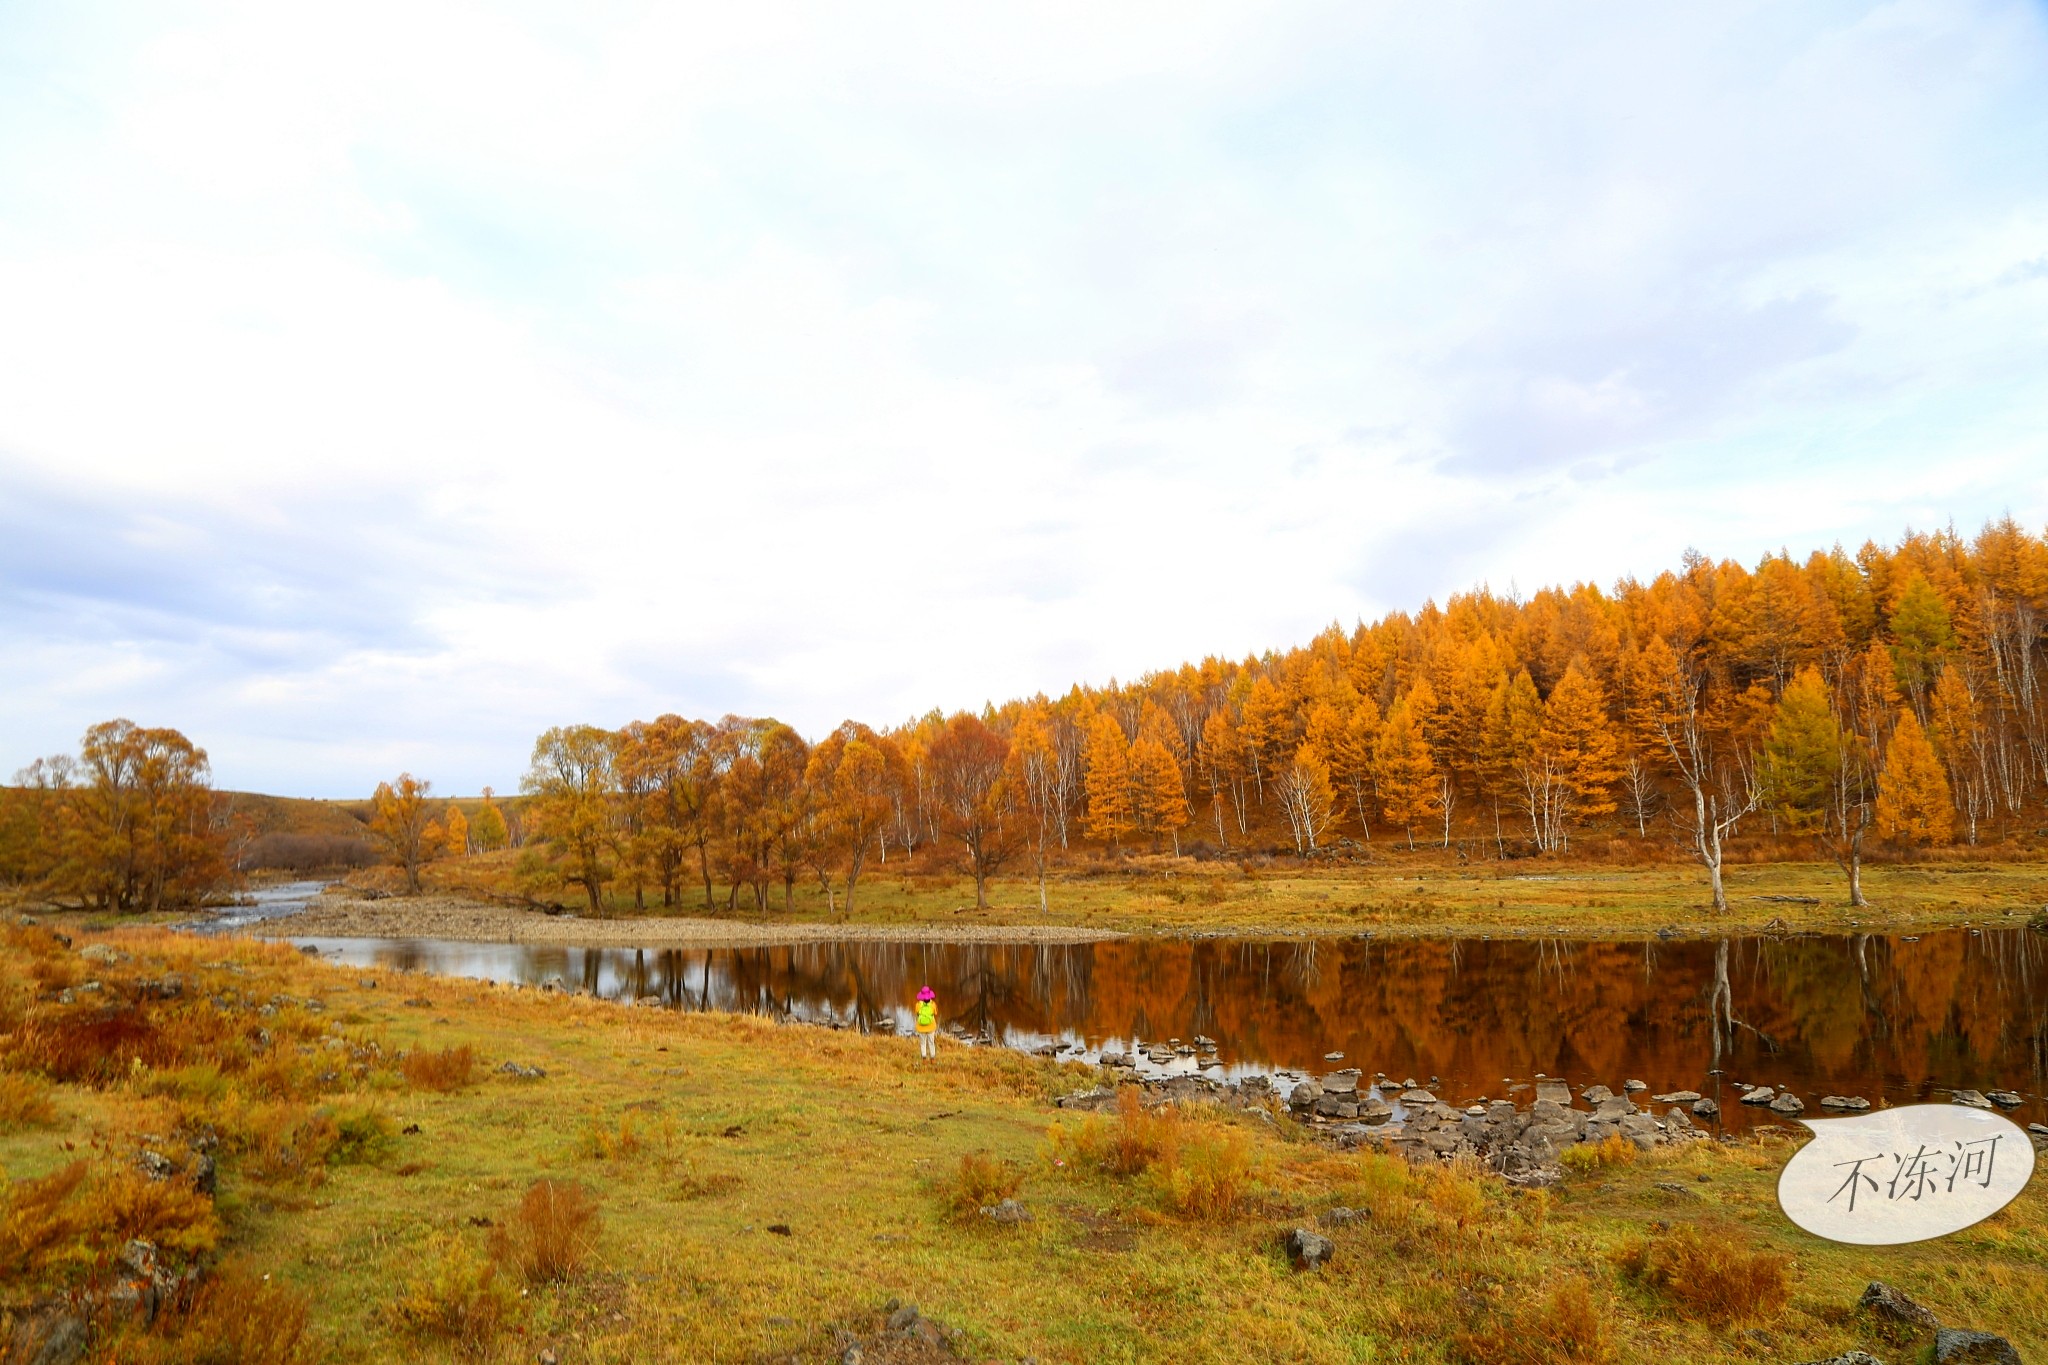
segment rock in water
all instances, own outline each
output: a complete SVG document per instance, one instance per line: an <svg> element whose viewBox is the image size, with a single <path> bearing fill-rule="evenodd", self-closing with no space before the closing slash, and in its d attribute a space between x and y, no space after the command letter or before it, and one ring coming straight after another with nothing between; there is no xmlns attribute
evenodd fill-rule
<svg viewBox="0 0 2048 1365"><path fill-rule="evenodd" d="M1951 1092L1952 1102L1980 1109L1991 1109L1993 1104L1981 1093L1972 1089L1959 1089Z"/></svg>
<svg viewBox="0 0 2048 1365"><path fill-rule="evenodd" d="M1333 1256L1335 1248L1332 1241L1311 1230L1304 1228L1295 1228L1286 1235L1285 1247L1290 1258L1299 1269L1310 1270L1318 1269Z"/></svg>
<svg viewBox="0 0 2048 1365"><path fill-rule="evenodd" d="M1873 1281L1866 1288L1857 1303L1858 1310L1874 1319L1886 1336L1895 1340L1938 1330L1941 1324L1935 1314L1896 1288L1882 1281Z"/></svg>
<svg viewBox="0 0 2048 1365"><path fill-rule="evenodd" d="M1770 1086L1758 1086L1744 1093L1740 1098L1740 1102L1747 1105L1768 1105L1775 1097L1777 1092Z"/></svg>
<svg viewBox="0 0 2048 1365"><path fill-rule="evenodd" d="M1825 1108L1861 1112L1870 1109L1870 1102L1861 1097L1831 1095L1822 1097L1820 1104Z"/></svg>
<svg viewBox="0 0 2048 1365"><path fill-rule="evenodd" d="M1803 1112L1805 1105L1798 1097L1788 1092L1779 1094L1770 1104L1768 1108L1777 1113L1791 1115Z"/></svg>
<svg viewBox="0 0 2048 1365"><path fill-rule="evenodd" d="M2023 1097L2017 1093L2007 1090L1994 1090L1987 1093L1987 1098L2002 1108L2012 1108L2017 1107L2023 1103Z"/></svg>
<svg viewBox="0 0 2048 1365"><path fill-rule="evenodd" d="M1718 1115L1720 1111L1720 1105L1712 1098L1701 1098L1693 1103L1692 1111L1696 1116L1707 1117L1713 1117Z"/></svg>
<svg viewBox="0 0 2048 1365"><path fill-rule="evenodd" d="M2021 1365L2021 1358L2016 1349L2004 1338L1987 1332L1942 1327L1936 1334L1934 1353L1935 1365Z"/></svg>

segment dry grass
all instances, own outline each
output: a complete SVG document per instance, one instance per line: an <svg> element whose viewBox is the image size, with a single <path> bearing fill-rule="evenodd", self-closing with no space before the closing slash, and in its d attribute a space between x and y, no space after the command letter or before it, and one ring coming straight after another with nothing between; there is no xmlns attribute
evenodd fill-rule
<svg viewBox="0 0 2048 1365"><path fill-rule="evenodd" d="M5 1132L53 1126L57 1119L57 1109L52 1099L50 1087L38 1077L18 1072L0 1072L0 1132Z"/></svg>
<svg viewBox="0 0 2048 1365"><path fill-rule="evenodd" d="M1582 1143L1565 1149L1560 1155L1559 1160L1567 1169L1583 1172L1635 1163L1640 1150L1632 1141L1617 1133L1609 1135L1597 1143Z"/></svg>
<svg viewBox="0 0 2048 1365"><path fill-rule="evenodd" d="M1174 1105L1145 1106L1137 1086L1120 1087L1114 1118L1091 1114L1079 1126L1055 1125L1049 1130L1045 1156L1056 1169L1072 1172L1095 1170L1118 1177L1143 1177L1163 1209L1183 1217L1214 1219L1228 1217L1239 1209L1254 1188L1258 1166L1245 1130L1219 1120L1190 1118Z"/></svg>
<svg viewBox="0 0 2048 1365"><path fill-rule="evenodd" d="M970 1216L987 1207L1016 1196L1024 1181L1024 1171L1020 1166L986 1151L974 1151L962 1154L955 1177L947 1192L947 1201L955 1212Z"/></svg>
<svg viewBox="0 0 2048 1365"><path fill-rule="evenodd" d="M400 1068L407 1082L417 1088L441 1092L457 1091L473 1083L478 1062L474 1049L466 1044L432 1051L416 1050L408 1053L401 1059Z"/></svg>
<svg viewBox="0 0 2048 1365"><path fill-rule="evenodd" d="M165 1314L150 1333L128 1332L113 1339L103 1358L105 1365L311 1365L318 1357L310 1328L310 1304L305 1294L265 1274L261 1276L241 1263L231 1262L207 1276L188 1312Z"/></svg>
<svg viewBox="0 0 2048 1365"><path fill-rule="evenodd" d="M1654 1237L1628 1240L1616 1253L1616 1262L1627 1275L1664 1296L1688 1314L1716 1324L1773 1317L1784 1310L1791 1292L1791 1257L1781 1253L1750 1250L1732 1229L1713 1229L1708 1236L1688 1223Z"/></svg>
<svg viewBox="0 0 2048 1365"><path fill-rule="evenodd" d="M1458 1334L1456 1343L1459 1354L1473 1365L1604 1365L1617 1359L1608 1314L1601 1309L1585 1279L1575 1275L1560 1279L1539 1295L1530 1296L1523 1305L1493 1314L1481 1327Z"/></svg>
<svg viewBox="0 0 2048 1365"><path fill-rule="evenodd" d="M146 1239L166 1251L195 1256L213 1249L222 1229L213 1202L184 1179L150 1180L131 1167L76 1160L40 1178L13 1183L0 1198L0 1283L48 1283L105 1264L132 1238Z"/></svg>
<svg viewBox="0 0 2048 1365"><path fill-rule="evenodd" d="M493 1232L492 1249L494 1258L514 1268L529 1285L557 1283L576 1277L593 1250L601 1225L597 1201L582 1184L545 1179L534 1182L510 1217Z"/></svg>
<svg viewBox="0 0 2048 1365"><path fill-rule="evenodd" d="M440 1238L428 1248L425 1270L406 1282L391 1307L391 1318L400 1331L413 1337L439 1340L464 1359L481 1359L490 1353L518 1309L518 1299L501 1276L498 1260L479 1256L457 1237Z"/></svg>

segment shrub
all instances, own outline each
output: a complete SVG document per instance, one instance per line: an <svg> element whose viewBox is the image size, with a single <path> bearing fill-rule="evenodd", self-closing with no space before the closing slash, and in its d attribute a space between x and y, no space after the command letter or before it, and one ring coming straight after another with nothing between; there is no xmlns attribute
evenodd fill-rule
<svg viewBox="0 0 2048 1365"><path fill-rule="evenodd" d="M472 1083L477 1062L473 1048L464 1045L435 1051L414 1050L403 1057L400 1068L408 1083L417 1088L446 1092L458 1090Z"/></svg>
<svg viewBox="0 0 2048 1365"><path fill-rule="evenodd" d="M0 1072L0 1132L53 1125L57 1118L57 1111L50 1095L50 1087L34 1076L12 1072Z"/></svg>
<svg viewBox="0 0 2048 1365"><path fill-rule="evenodd" d="M1619 1134L1611 1134L1597 1143L1582 1143L1566 1148L1560 1156L1560 1163L1576 1171L1585 1172L1610 1166L1632 1164L1640 1152L1634 1143Z"/></svg>
<svg viewBox="0 0 2048 1365"><path fill-rule="evenodd" d="M108 1260L131 1238L143 1238L166 1250L194 1256L213 1249L221 1230L212 1201L183 1179L155 1181L128 1167L92 1167L81 1159L36 1180L16 1182L0 1198L0 1282L69 1277Z"/></svg>
<svg viewBox="0 0 2048 1365"><path fill-rule="evenodd" d="M1626 1274L1671 1299L1684 1312L1717 1324L1772 1316L1783 1310L1789 1300L1791 1257L1782 1254L1749 1250L1730 1231L1718 1230L1705 1237L1692 1225L1683 1225L1671 1232L1647 1239L1634 1239L1620 1247L1615 1259Z"/></svg>
<svg viewBox="0 0 2048 1365"><path fill-rule="evenodd" d="M160 1316L151 1334L131 1333L115 1340L106 1358L108 1365L309 1365L317 1358L309 1333L309 1308L306 1296L283 1283L253 1273L240 1264L230 1263L209 1276L202 1284L188 1314Z"/></svg>
<svg viewBox="0 0 2048 1365"><path fill-rule="evenodd" d="M1481 1185L1468 1175L1448 1166L1437 1165L1424 1168L1420 1174L1420 1182L1425 1200L1435 1211L1462 1232L1481 1219L1487 1205Z"/></svg>
<svg viewBox="0 0 2048 1365"><path fill-rule="evenodd" d="M963 1155L948 1200L957 1212L972 1215L984 1207L999 1204L1002 1200L1014 1197L1023 1184L1024 1172L1014 1164L987 1152L972 1152Z"/></svg>
<svg viewBox="0 0 2048 1365"><path fill-rule="evenodd" d="M476 1256L457 1237L439 1239L430 1248L426 1271L406 1284L392 1305L392 1318L399 1329L417 1336L437 1338L449 1344L458 1355L474 1360L488 1355L518 1304L509 1286L500 1279L497 1262Z"/></svg>
<svg viewBox="0 0 2048 1365"><path fill-rule="evenodd" d="M334 1140L324 1157L329 1164L374 1164L391 1155L396 1148L395 1123L375 1106L357 1106L333 1114Z"/></svg>
<svg viewBox="0 0 2048 1365"><path fill-rule="evenodd" d="M1247 1196L1253 1184L1254 1168L1248 1136L1239 1129L1217 1124L1187 1125L1162 1160L1153 1167L1152 1177L1164 1203L1173 1211L1188 1217L1215 1219L1234 1215Z"/></svg>
<svg viewBox="0 0 2048 1365"><path fill-rule="evenodd" d="M492 1256L513 1266L529 1284L557 1282L574 1277L593 1248L601 1225L596 1201L581 1184L543 1179L532 1184L518 1207L492 1235Z"/></svg>
<svg viewBox="0 0 2048 1365"><path fill-rule="evenodd" d="M1458 1353L1474 1365L1549 1365L1553 1362L1567 1362L1571 1365L1604 1365L1616 1358L1611 1334L1586 1282L1576 1276L1555 1283L1544 1294L1499 1314L1478 1329L1459 1333L1456 1343Z"/></svg>
<svg viewBox="0 0 2048 1365"><path fill-rule="evenodd" d="M1125 1086L1118 1092L1116 1118L1107 1121L1100 1115L1091 1115L1077 1127L1056 1124L1048 1133L1049 1159L1072 1167L1093 1166L1113 1175L1136 1176L1166 1155L1179 1140L1179 1115L1169 1106L1146 1110L1137 1086Z"/></svg>

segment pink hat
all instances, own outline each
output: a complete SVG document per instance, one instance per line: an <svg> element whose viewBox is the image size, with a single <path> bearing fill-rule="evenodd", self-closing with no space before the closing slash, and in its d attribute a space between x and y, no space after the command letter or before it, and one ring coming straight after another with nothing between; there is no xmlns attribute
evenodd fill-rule
<svg viewBox="0 0 2048 1365"><path fill-rule="evenodd" d="M919 992L917 998L921 1001L930 1001L935 999L935 994L929 986L925 986Z"/></svg>

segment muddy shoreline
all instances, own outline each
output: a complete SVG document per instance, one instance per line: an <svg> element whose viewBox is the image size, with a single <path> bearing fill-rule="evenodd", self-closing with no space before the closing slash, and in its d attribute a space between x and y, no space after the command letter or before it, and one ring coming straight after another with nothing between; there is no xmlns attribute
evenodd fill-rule
<svg viewBox="0 0 2048 1365"><path fill-rule="evenodd" d="M427 938L489 943L547 944L592 947L772 946L797 942L859 940L966 943L1085 943L1125 937L1117 932L1073 926L824 923L650 915L595 919L440 894L365 898L346 886L334 885L312 901L303 911L248 925L243 932L271 938Z"/></svg>

